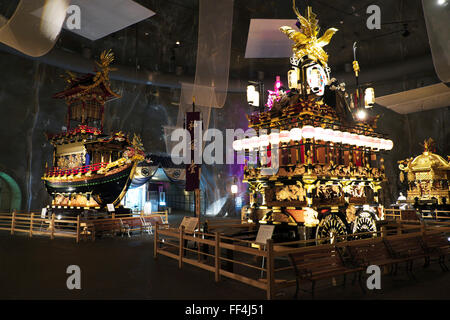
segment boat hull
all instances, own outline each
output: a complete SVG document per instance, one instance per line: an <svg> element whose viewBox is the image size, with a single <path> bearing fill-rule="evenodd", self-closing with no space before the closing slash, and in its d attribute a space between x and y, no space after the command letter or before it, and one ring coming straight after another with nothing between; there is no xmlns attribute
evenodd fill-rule
<svg viewBox="0 0 450 320"><path fill-rule="evenodd" d="M47 191L50 195L63 194L76 194L80 193L85 194L90 194L100 207L103 207L110 203L115 204L119 203L131 183L131 178L134 173L135 164L131 164L120 171L113 174L89 177L82 179L51 181L53 180L45 180L45 184Z"/></svg>

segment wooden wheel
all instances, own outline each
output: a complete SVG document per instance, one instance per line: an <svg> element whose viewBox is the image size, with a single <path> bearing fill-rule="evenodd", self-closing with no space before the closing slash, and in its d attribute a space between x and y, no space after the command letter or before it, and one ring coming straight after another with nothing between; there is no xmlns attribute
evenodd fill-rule
<svg viewBox="0 0 450 320"><path fill-rule="evenodd" d="M377 231L376 220L371 212L367 211L364 210L357 214L355 221L353 223L353 228L352 232L354 233L373 232L374 232L375 237ZM363 238L371 237L370 233L367 235L360 236Z"/></svg>
<svg viewBox="0 0 450 320"><path fill-rule="evenodd" d="M345 224L340 217L335 214L329 214L321 220L316 230L316 238L317 242L321 244L326 243L333 243L336 241L334 237L348 234L346 225ZM323 240L319 240L325 238L333 238L331 239Z"/></svg>

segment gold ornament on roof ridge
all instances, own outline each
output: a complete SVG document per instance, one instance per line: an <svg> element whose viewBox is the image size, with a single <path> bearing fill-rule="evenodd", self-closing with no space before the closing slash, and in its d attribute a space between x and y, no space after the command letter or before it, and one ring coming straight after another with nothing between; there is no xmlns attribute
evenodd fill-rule
<svg viewBox="0 0 450 320"><path fill-rule="evenodd" d="M317 36L320 30L316 16L312 11L311 7L308 6L307 11L307 16L306 18L301 15L295 5L295 0L293 0L293 8L300 24L300 31L297 31L288 26L284 26L280 27L280 30L296 43L292 46L294 55L297 59L301 59L307 55L315 61L319 61L323 66L327 66L328 59L328 55L323 49L330 41L333 36L339 29L333 28L329 28L319 39Z"/></svg>

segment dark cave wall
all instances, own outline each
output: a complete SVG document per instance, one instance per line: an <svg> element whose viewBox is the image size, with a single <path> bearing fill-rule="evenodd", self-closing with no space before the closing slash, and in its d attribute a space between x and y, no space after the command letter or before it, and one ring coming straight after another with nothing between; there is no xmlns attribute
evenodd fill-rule
<svg viewBox="0 0 450 320"><path fill-rule="evenodd" d="M3 75L0 87L0 170L7 173L17 181L23 194L22 209L38 210L50 201L40 178L47 162L51 166L52 146L46 141L45 132L60 132L65 123L66 106L63 101L51 99L52 95L64 88L64 81L60 77L65 70L34 62L31 60L5 53L0 53L0 67ZM105 121L105 131L120 131L141 134L146 152L166 152L163 125L175 125L178 112L178 108L174 103L179 95L171 89L132 84L119 81L112 81L112 87L123 96L107 104L107 115ZM376 105L372 112L382 115L378 123L377 131L388 134L394 142L394 150L383 154L388 180L383 192L386 204L394 202L402 187L398 179L398 171L397 161L420 154L422 150L421 144L425 138L432 137L437 143L437 152L444 157L450 153L449 138L450 107L404 115L397 114L391 110ZM225 132L225 129L247 128L246 114L250 112L244 93L240 94L229 94L224 109L212 109L210 125ZM215 166L203 165L203 184L208 203L228 194L232 179L231 175L236 174L236 167L224 164ZM240 192L244 191L246 185L241 185Z"/></svg>

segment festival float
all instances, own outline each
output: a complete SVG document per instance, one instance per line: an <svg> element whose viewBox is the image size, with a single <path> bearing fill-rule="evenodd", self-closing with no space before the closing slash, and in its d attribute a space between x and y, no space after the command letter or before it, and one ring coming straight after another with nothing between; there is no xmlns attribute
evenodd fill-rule
<svg viewBox="0 0 450 320"><path fill-rule="evenodd" d="M406 202L418 210L450 210L450 188L449 184L450 172L450 156L447 156L447 160L437 154L433 153L434 141L430 138L424 141L424 152L419 156L399 161L400 177L400 181L407 185L407 195Z"/></svg>
<svg viewBox="0 0 450 320"><path fill-rule="evenodd" d="M248 183L249 191L249 203L242 213L243 221L275 225L275 234L284 239L329 238L353 233L376 232L383 218L384 211L380 191L386 179L382 153L393 148L393 142L384 135L375 131L378 116L370 116L368 109L374 105L374 93L372 88L361 88L358 83L359 66L355 56L353 64L356 77L356 91L347 94L344 84L331 77L327 54L323 49L338 30L330 27L320 38L318 21L310 6L303 17L293 2L296 15L298 31L286 26L279 29L294 42L291 69L287 74L288 88L284 88L278 76L273 91L269 91L268 101L265 106L247 116L249 128L254 129L257 135L233 141L234 150L245 154L246 160L243 182ZM248 88L248 103L259 100L258 90L253 83ZM276 171L268 175L262 171L271 166L277 154L279 165ZM260 152L253 164L249 160L253 152Z"/></svg>
<svg viewBox="0 0 450 320"><path fill-rule="evenodd" d="M139 137L135 135L132 139L121 132L107 134L103 132L105 105L108 101L121 97L111 89L109 79L110 65L114 59L113 53L104 51L101 55L100 62L96 62L98 69L95 74L90 74L80 77L68 72L67 85L65 90L55 94L53 98L64 99L67 105L67 126L64 132L56 134L47 134L47 139L54 146L52 167L46 169L42 179L48 192L52 198L51 206L48 206L49 210L67 215L80 213L85 210L102 211L109 203L118 208L132 180L138 163L144 159L144 149Z"/></svg>

